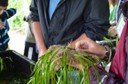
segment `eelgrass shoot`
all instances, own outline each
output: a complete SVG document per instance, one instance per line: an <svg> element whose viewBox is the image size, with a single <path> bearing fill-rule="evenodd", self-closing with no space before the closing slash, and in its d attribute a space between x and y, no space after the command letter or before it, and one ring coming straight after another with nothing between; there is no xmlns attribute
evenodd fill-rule
<svg viewBox="0 0 128 84"><path fill-rule="evenodd" d="M90 68L94 70L96 75L99 80L98 83L100 80L100 76L97 69L96 65L100 63L100 59L96 56L93 56L81 51L76 51L76 50L71 48L67 46L55 45L53 45L48 49L47 53L43 55L43 56L39 58L35 66L33 71L33 75L29 81L28 84L90 84L90 80L89 75L90 77L91 72Z"/></svg>

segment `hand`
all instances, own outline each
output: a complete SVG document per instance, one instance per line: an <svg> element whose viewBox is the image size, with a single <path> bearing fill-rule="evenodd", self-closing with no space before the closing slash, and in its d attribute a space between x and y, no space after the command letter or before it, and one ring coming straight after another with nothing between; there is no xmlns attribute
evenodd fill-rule
<svg viewBox="0 0 128 84"><path fill-rule="evenodd" d="M47 50L39 50L38 58L39 58L45 54Z"/></svg>
<svg viewBox="0 0 128 84"><path fill-rule="evenodd" d="M75 40L71 42L70 42L69 46L72 48L75 48L75 45L77 41L88 38L86 35L87 34L82 34L80 37Z"/></svg>
<svg viewBox="0 0 128 84"><path fill-rule="evenodd" d="M117 35L116 26L111 26L109 29L108 33L112 36L116 36Z"/></svg>
<svg viewBox="0 0 128 84"><path fill-rule="evenodd" d="M3 23L0 19L0 28L5 28L4 21Z"/></svg>
<svg viewBox="0 0 128 84"><path fill-rule="evenodd" d="M110 23L111 25L108 31L109 35L114 37L115 36L117 35L116 26L116 22L115 21Z"/></svg>
<svg viewBox="0 0 128 84"><path fill-rule="evenodd" d="M102 46L98 44L94 41L87 37L88 38L86 38L82 40L77 41L75 45L75 49L78 50L80 50L86 52L90 54L93 54L99 56L100 58L104 58L106 51L106 49Z"/></svg>

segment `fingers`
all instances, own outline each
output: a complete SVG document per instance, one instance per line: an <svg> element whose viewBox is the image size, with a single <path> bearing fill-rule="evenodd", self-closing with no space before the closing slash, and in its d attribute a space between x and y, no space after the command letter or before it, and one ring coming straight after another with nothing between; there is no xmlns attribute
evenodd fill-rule
<svg viewBox="0 0 128 84"><path fill-rule="evenodd" d="M76 50L79 50L80 48L80 44L81 46L80 42L76 42L75 47Z"/></svg>
<svg viewBox="0 0 128 84"><path fill-rule="evenodd" d="M3 23L0 19L0 28L5 28L4 21Z"/></svg>
<svg viewBox="0 0 128 84"><path fill-rule="evenodd" d="M112 26L111 28L110 26L109 33L109 34L113 36L117 35L116 26Z"/></svg>
<svg viewBox="0 0 128 84"><path fill-rule="evenodd" d="M40 58L41 57L45 54L47 50L40 50L39 53L38 57Z"/></svg>
<svg viewBox="0 0 128 84"><path fill-rule="evenodd" d="M75 47L76 50L82 50L82 51L88 48L88 45L87 44L84 40L82 41L83 40L76 42Z"/></svg>
<svg viewBox="0 0 128 84"><path fill-rule="evenodd" d="M71 48L75 48L75 44L81 40L85 39L84 40L88 39L89 38L85 35L87 34L83 34L80 36L75 40L69 43Z"/></svg>

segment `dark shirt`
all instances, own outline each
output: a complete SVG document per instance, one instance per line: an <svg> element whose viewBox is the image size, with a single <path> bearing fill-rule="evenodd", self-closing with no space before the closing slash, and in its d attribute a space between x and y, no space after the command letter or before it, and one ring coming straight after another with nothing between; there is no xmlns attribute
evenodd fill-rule
<svg viewBox="0 0 128 84"><path fill-rule="evenodd" d="M94 40L102 40L105 35L106 37L108 29L110 25L109 22L109 9L108 0L70 0L61 0L58 5L51 18L50 20L49 17L48 11L49 7L49 0L32 0L32 2L30 6L31 15L31 19L34 21L40 21L42 32L46 46L49 47L50 45L57 44L62 44L64 45L69 43L69 42L74 40L84 33L89 37Z"/></svg>
<svg viewBox="0 0 128 84"><path fill-rule="evenodd" d="M8 46L8 43L10 39L8 35L9 25L7 21L5 19L4 23L5 25L5 29L1 28L0 29L0 51L6 50Z"/></svg>

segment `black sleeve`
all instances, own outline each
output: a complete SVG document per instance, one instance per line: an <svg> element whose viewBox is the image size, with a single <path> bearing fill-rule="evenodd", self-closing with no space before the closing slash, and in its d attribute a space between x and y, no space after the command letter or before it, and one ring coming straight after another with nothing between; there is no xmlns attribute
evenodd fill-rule
<svg viewBox="0 0 128 84"><path fill-rule="evenodd" d="M86 18L86 24L84 25L84 29L87 36L94 40L102 40L104 36L105 37L106 36L108 32L108 28L110 27L109 20L109 7L108 0L89 0L91 1L90 4L89 8L87 9L89 10L88 17L86 15L88 14L84 14L84 18Z"/></svg>
<svg viewBox="0 0 128 84"><path fill-rule="evenodd" d="M31 14L30 12L30 17L32 21L39 21L38 10L38 4L37 6L38 1L37 3L38 0L32 0L30 6L30 10Z"/></svg>

